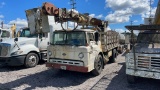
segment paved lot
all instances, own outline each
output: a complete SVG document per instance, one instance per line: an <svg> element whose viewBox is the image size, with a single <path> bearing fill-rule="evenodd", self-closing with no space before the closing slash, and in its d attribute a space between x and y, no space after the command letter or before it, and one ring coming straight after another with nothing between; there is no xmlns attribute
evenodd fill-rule
<svg viewBox="0 0 160 90"><path fill-rule="evenodd" d="M42 63L37 66L33 68L29 68L27 69L23 67L1 67L0 72L0 90L8 90L12 89L19 90L32 90L30 89L37 90L160 90L160 84L159 86L160 80L156 80L150 79L139 78L136 84L133 84L131 85L127 83L125 72L125 64L124 55L119 55L117 58L117 59L116 63L108 64L106 65L104 70L103 71L100 76L95 77L90 73L82 73L69 71L55 70L46 68L44 63Z"/></svg>

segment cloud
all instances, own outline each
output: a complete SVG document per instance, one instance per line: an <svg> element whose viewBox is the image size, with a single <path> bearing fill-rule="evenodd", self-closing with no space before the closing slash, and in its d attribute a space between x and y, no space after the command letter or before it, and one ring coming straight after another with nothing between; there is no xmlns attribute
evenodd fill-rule
<svg viewBox="0 0 160 90"><path fill-rule="evenodd" d="M119 23L128 22L129 20L130 15L131 17L131 13L130 9L126 9L128 10L121 10L115 11L115 12L110 14L105 17L105 20L109 21L109 23Z"/></svg>
<svg viewBox="0 0 160 90"><path fill-rule="evenodd" d="M151 7L151 17L154 17L156 12L157 7L153 7L152 9ZM150 12L149 11L147 12L142 14L141 16L142 18L146 18L150 17Z"/></svg>
<svg viewBox="0 0 160 90"><path fill-rule="evenodd" d="M91 14L88 16L93 17L100 19L104 17L102 14L101 14L97 16L95 14Z"/></svg>
<svg viewBox="0 0 160 90"><path fill-rule="evenodd" d="M69 29L70 28L74 28L74 26L78 26L77 25L76 21L75 23L73 22L68 22Z"/></svg>
<svg viewBox="0 0 160 90"><path fill-rule="evenodd" d="M131 16L136 15L141 15L142 18L148 13L150 9L149 2L151 0L115 0L117 1L113 0L107 0L105 1L106 5L105 7L110 8L113 10L113 13L109 13L105 18L107 20L111 23L122 23L127 22L129 21ZM152 10L154 15L155 9L154 7Z"/></svg>
<svg viewBox="0 0 160 90"><path fill-rule="evenodd" d="M74 9L70 9L68 10L70 13L71 10L76 13L80 13L76 10Z"/></svg>
<svg viewBox="0 0 160 90"><path fill-rule="evenodd" d="M0 8L1 8L5 5L7 4L5 2L1 2L0 4Z"/></svg>
<svg viewBox="0 0 160 90"><path fill-rule="evenodd" d="M103 16L101 13L100 15L96 16L96 18L100 18L98 19L103 18Z"/></svg>
<svg viewBox="0 0 160 90"><path fill-rule="evenodd" d="M0 18L4 18L4 16L2 15L0 15Z"/></svg>
<svg viewBox="0 0 160 90"><path fill-rule="evenodd" d="M131 4L130 0L115 0L117 1L113 0L108 0L104 1L106 2L106 7L112 8L114 10L119 10L129 7Z"/></svg>
<svg viewBox="0 0 160 90"><path fill-rule="evenodd" d="M12 20L8 22L10 23L4 24L4 28L10 28L15 22L17 29L18 30L23 27L27 27L28 25L27 20L25 19L17 18L16 20Z"/></svg>
<svg viewBox="0 0 160 90"><path fill-rule="evenodd" d="M88 16L92 17L95 17L95 14L91 14Z"/></svg>
<svg viewBox="0 0 160 90"><path fill-rule="evenodd" d="M116 32L121 33L125 32L125 30L121 29L115 29Z"/></svg>

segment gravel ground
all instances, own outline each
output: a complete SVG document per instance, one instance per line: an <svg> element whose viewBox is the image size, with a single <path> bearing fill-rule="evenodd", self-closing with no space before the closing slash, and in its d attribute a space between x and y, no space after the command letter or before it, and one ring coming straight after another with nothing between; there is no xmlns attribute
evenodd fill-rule
<svg viewBox="0 0 160 90"><path fill-rule="evenodd" d="M159 84L160 82L159 80L158 80L139 78L136 84L132 84L132 85L127 83L125 72L125 64L124 55L119 55L117 58L117 59L116 63L109 64L105 65L105 68L101 74L101 75L95 77L90 73L83 73L68 71L59 70L49 69L45 67L45 64L40 64L37 66L33 68L16 67L1 67L0 72L0 90L11 90L9 89L18 90L65 90L159 90L160 88Z"/></svg>

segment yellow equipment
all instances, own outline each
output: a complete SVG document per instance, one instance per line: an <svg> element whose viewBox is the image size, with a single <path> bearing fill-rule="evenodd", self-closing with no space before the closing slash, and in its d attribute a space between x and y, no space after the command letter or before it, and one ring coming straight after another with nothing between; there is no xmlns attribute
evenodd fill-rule
<svg viewBox="0 0 160 90"><path fill-rule="evenodd" d="M14 24L11 26L12 34L12 38L14 38L16 33L16 24Z"/></svg>

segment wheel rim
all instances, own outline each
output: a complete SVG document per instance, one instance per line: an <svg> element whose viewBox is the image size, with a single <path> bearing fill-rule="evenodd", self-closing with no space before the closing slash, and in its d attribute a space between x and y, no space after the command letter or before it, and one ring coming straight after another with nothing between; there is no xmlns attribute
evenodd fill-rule
<svg viewBox="0 0 160 90"><path fill-rule="evenodd" d="M98 62L98 70L100 70L102 66L102 64L100 60Z"/></svg>
<svg viewBox="0 0 160 90"><path fill-rule="evenodd" d="M98 60L96 68L99 72L100 69L101 71L102 63L100 59L99 57L99 62Z"/></svg>
<svg viewBox="0 0 160 90"><path fill-rule="evenodd" d="M29 57L29 64L32 65L36 64L37 60L36 56L33 55Z"/></svg>

